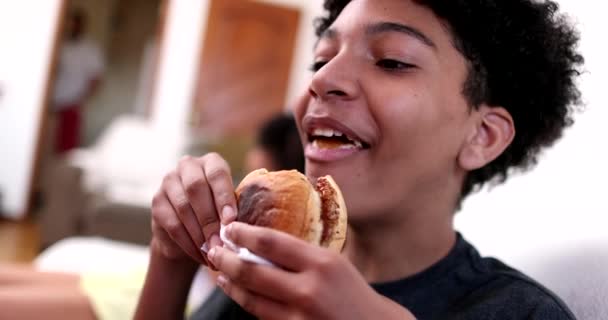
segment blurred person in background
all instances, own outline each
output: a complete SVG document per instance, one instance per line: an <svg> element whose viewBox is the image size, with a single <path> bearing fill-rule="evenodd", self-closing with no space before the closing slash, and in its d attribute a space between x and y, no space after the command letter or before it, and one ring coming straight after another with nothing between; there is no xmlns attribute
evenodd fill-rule
<svg viewBox="0 0 608 320"><path fill-rule="evenodd" d="M268 121L259 131L255 145L246 153L244 169L248 172L261 168L265 168L271 171L287 169L294 169L304 173L304 157L301 143L295 122L292 115L288 114L279 114Z"/></svg>
<svg viewBox="0 0 608 320"><path fill-rule="evenodd" d="M108 320L131 319L144 281L145 265L136 270L126 270L122 274L108 273L86 273L80 274L72 273L40 271L31 266L0 264L0 319L11 319L30 320L42 318L49 320L59 319L98 320ZM304 166L304 156L296 125L292 115L286 114L279 114L266 122L258 132L254 146L248 151L244 161L245 170L250 171L261 168L272 170L287 170L294 169L303 172ZM213 294L217 295L221 291L218 287ZM217 274L210 274L210 278L215 278Z"/></svg>
<svg viewBox="0 0 608 320"><path fill-rule="evenodd" d="M88 102L99 86L105 66L103 55L98 45L86 36L87 26L87 16L83 10L74 8L70 11L66 23L66 32L60 50L52 103L52 112L56 115L55 152L59 154L63 153L79 146L82 126L82 114L84 105Z"/></svg>

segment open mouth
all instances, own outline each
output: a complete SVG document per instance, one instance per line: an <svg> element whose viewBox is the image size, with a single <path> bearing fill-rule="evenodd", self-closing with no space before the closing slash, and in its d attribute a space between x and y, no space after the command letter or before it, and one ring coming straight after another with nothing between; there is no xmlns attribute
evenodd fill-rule
<svg viewBox="0 0 608 320"><path fill-rule="evenodd" d="M317 128L311 131L308 135L308 141L312 143L313 147L321 149L369 149L369 144L356 138L347 135L339 131L334 129L324 128Z"/></svg>

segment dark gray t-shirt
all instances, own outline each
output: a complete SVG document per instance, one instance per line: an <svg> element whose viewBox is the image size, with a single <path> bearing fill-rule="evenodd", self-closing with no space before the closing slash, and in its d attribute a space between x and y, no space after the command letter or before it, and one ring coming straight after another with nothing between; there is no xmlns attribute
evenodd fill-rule
<svg viewBox="0 0 608 320"><path fill-rule="evenodd" d="M372 284L373 288L379 293L393 300L407 308L420 320L433 319L475 320L480 319L513 320L517 319L546 320L576 319L563 302L550 291L528 277L493 258L482 258L474 247L459 234L455 246L447 256L426 270L413 276L392 282ZM236 319L256 319L249 315L220 290L216 289L205 303L192 316L191 320Z"/></svg>

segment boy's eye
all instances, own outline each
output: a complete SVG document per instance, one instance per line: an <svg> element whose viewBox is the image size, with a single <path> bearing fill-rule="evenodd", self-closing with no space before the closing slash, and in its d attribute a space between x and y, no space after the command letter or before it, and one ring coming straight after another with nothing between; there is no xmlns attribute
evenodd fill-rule
<svg viewBox="0 0 608 320"><path fill-rule="evenodd" d="M405 70L413 68L417 67L416 66L411 64L406 63L391 59L381 59L375 64L378 66L384 69L392 71L396 71Z"/></svg>
<svg viewBox="0 0 608 320"><path fill-rule="evenodd" d="M310 71L315 72L321 69L327 62L325 61L316 61L309 67Z"/></svg>

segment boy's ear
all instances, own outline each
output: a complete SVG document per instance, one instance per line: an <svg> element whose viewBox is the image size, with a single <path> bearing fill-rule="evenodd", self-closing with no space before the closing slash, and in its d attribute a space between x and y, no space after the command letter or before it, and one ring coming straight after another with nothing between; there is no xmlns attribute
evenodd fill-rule
<svg viewBox="0 0 608 320"><path fill-rule="evenodd" d="M458 162L461 168L470 171L481 168L495 159L509 146L513 139L515 134L515 129L513 120L509 112L505 109L501 107L491 107L484 105L473 111L476 113L475 122L467 139L461 148L458 158Z"/></svg>

